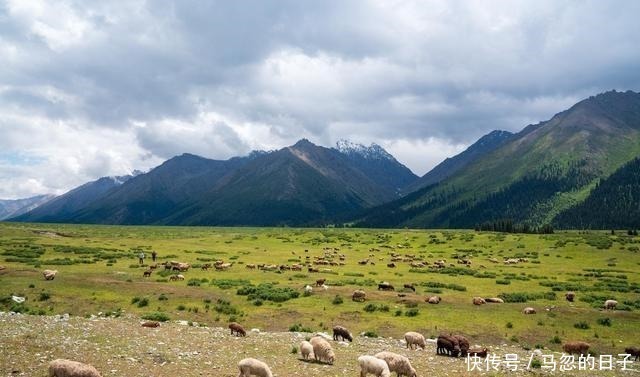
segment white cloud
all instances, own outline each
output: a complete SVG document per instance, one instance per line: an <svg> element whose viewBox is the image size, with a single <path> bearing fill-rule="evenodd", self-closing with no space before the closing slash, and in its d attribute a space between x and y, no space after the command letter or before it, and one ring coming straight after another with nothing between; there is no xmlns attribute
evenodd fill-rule
<svg viewBox="0 0 640 377"><path fill-rule="evenodd" d="M36 165L27 166L10 159L0 160L0 197L19 197L46 192L60 192L99 176L125 173L135 168L146 169L173 155L189 152L213 158L227 158L256 149L277 149L304 137L327 146L344 137L363 143L378 142L419 174L493 129L519 130L527 124L545 120L581 99L608 89L639 90L640 2L620 1L615 6L595 0L577 3L551 0L474 2L441 0L391 2L387 1L259 2L254 3L178 1L159 2L135 1L89 2L71 1L9 0L0 5L0 135L2 154L31 156Z"/></svg>

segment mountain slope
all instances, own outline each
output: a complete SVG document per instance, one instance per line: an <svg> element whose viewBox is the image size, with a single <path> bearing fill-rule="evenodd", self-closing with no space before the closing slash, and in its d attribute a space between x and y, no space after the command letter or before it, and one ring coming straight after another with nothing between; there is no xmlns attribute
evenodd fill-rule
<svg viewBox="0 0 640 377"><path fill-rule="evenodd" d="M567 110L556 115L548 121L527 127L512 137L500 147L471 163L437 185L429 186L416 192L411 201L401 201L386 208L394 213L393 220L387 221L377 209L365 216L358 224L365 226L460 227L473 227L476 223L503 218L511 218L516 221L538 225L550 222L557 214L581 201L593 187L598 179L606 177L622 165L640 154L640 94L629 91L624 93L612 91L582 101Z"/></svg>
<svg viewBox="0 0 640 377"><path fill-rule="evenodd" d="M412 192L422 188L439 182L451 176L481 157L491 152L501 146L513 136L512 132L496 130L483 136L461 153L451 158L447 158L423 176L408 186L404 192Z"/></svg>
<svg viewBox="0 0 640 377"><path fill-rule="evenodd" d="M212 160L189 154L182 154L166 161L146 174L140 175L128 181L120 187L76 212L72 218L72 222L87 223L120 224L150 224L159 222L164 218L172 214L180 204L200 195L213 187L222 177L245 164L253 157L234 158L224 161Z"/></svg>
<svg viewBox="0 0 640 377"><path fill-rule="evenodd" d="M374 143L367 147L363 145L352 143L345 140L341 140L337 142L335 149L349 158L351 165L358 169L374 181L389 190L396 192L404 191L407 187L415 182L419 178L409 169L400 163L390 154L380 146Z"/></svg>
<svg viewBox="0 0 640 377"><path fill-rule="evenodd" d="M554 219L554 223L565 228L584 229L640 229L640 158L636 158L619 169L597 185L585 200L579 204L562 212Z"/></svg>
<svg viewBox="0 0 640 377"><path fill-rule="evenodd" d="M280 150L253 161L225 178L210 192L183 210L167 219L167 224L230 225L296 225L319 224L349 215L363 208L370 207L398 197L392 188L377 183L356 167L352 165L348 156L336 150L317 146L304 139L294 145Z"/></svg>
<svg viewBox="0 0 640 377"><path fill-rule="evenodd" d="M77 211L99 199L115 188L132 178L131 174L126 176L112 177L103 177L95 181L89 182L53 199L46 203L22 215L11 219L13 221L38 222L66 222L71 220Z"/></svg>
<svg viewBox="0 0 640 377"><path fill-rule="evenodd" d="M31 210L45 203L55 197L54 195L39 195L32 197L23 199L7 200L0 200L0 220L3 220L18 216Z"/></svg>

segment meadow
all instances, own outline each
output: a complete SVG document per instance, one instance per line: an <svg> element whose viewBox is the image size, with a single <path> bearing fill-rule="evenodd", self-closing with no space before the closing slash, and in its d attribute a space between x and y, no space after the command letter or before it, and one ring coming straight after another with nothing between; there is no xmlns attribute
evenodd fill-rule
<svg viewBox="0 0 640 377"><path fill-rule="evenodd" d="M587 340L596 353L620 353L627 345L638 344L640 323L640 237L621 232L558 232L548 235L513 234L452 230L423 230L244 228L102 226L0 223L0 287L0 311L15 311L35 315L70 314L74 316L120 316L125 313L151 319L188 321L195 326L203 325L224 327L231 321L268 331L330 331L336 323L348 327L353 333L397 338L407 331L418 331L429 337L451 332L467 335L472 344L491 345L507 343L529 349L542 347L559 352L564 341ZM343 254L343 265L312 265L324 271L267 271L247 268L248 264L289 265L311 261L326 254L336 259ZM192 264L183 281L169 281L171 273L160 266L148 278L142 275L151 263L151 250L158 252L158 263L178 261ZM446 259L446 268L412 267L409 261L395 261L395 267L388 267L393 254L432 264L437 260ZM473 296L503 298L504 304L472 305ZM234 264L226 270L201 270L201 265L219 260ZM353 302L351 296L355 289L365 290L367 297L365 302ZM619 302L616 310L603 310L603 302L612 298ZM59 270L54 280L44 281L43 269ZM391 282L396 291L378 291L378 282ZM436 306L425 302L426 296L439 295L443 300ZM575 303L565 301L565 291L576 291ZM316 279L325 278L327 289L315 287ZM142 250L147 256L144 266L138 264L138 255ZM524 307L535 307L537 314L523 315ZM507 258L523 258L523 263L505 264ZM15 303L10 296L26 297L25 303ZM415 284L416 292L402 288L404 284ZM303 292L306 284L314 286L311 294ZM359 265L364 258L376 264ZM458 260L472 260L469 268Z"/></svg>

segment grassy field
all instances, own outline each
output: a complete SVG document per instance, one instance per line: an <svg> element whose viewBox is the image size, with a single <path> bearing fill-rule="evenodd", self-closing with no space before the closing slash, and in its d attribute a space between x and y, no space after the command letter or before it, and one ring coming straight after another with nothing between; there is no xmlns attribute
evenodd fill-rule
<svg viewBox="0 0 640 377"><path fill-rule="evenodd" d="M290 330L329 331L334 324L342 324L356 333L398 337L410 329L432 337L442 332L463 333L475 344L511 344L527 348L542 347L557 351L566 340L586 340L597 353L619 353L627 346L637 342L640 323L640 239L621 232L560 233L552 235L523 235L453 231L342 229L134 227L0 223L0 264L6 268L0 271L0 310L44 315L68 313L74 316L130 313L141 316L159 313L173 320L179 319L215 326L225 326L231 320L237 321L249 328L278 331ZM138 265L137 253L146 252L148 265L151 250L157 250L160 263L171 260L191 263L192 268L184 273L185 281L170 281L160 267L148 278L142 276L147 267ZM331 271L309 273L306 267L301 271L270 272L246 268L247 264L295 264L323 256L327 252L337 261L344 254L344 265L313 266ZM408 261L395 262L396 268L387 267L394 253L431 263L446 258L448 268L412 268ZM199 265L216 261L234 262L227 271L201 270ZM505 304L472 305L473 296L505 298ZM313 294L305 295L303 287L325 277L327 290L314 287ZM352 302L351 295L355 289L363 289L367 295L366 302ZM617 299L618 311L602 310L605 299ZM45 281L41 274L44 269L59 270L55 280ZM395 286L396 291L377 291L377 283L387 281ZM436 293L443 298L439 305L426 304L425 298ZM574 290L578 296L573 304L563 298L566 290ZM526 262L509 265L503 263L504 258L527 258ZM406 282L416 284L416 292L400 290ZM536 315L524 315L521 310L529 305L537 310ZM27 297L22 305L11 300L12 295ZM471 268L456 262L463 258L472 260ZM376 264L363 265L357 263L366 258Z"/></svg>

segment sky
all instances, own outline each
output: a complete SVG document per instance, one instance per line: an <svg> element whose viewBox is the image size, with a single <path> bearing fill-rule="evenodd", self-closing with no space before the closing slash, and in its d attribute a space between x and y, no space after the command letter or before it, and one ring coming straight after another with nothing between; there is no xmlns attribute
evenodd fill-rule
<svg viewBox="0 0 640 377"><path fill-rule="evenodd" d="M186 152L221 160L259 149L279 149L305 137L318 145L333 146L338 139L379 144L420 176L445 158L457 154L483 135L495 129L514 131L549 118L582 99L610 89L640 90L640 1L513 1L374 1L339 0L227 1L74 1L0 0L0 198L11 199L46 193L58 194L101 176L126 174L136 169L145 171L172 157Z"/></svg>

